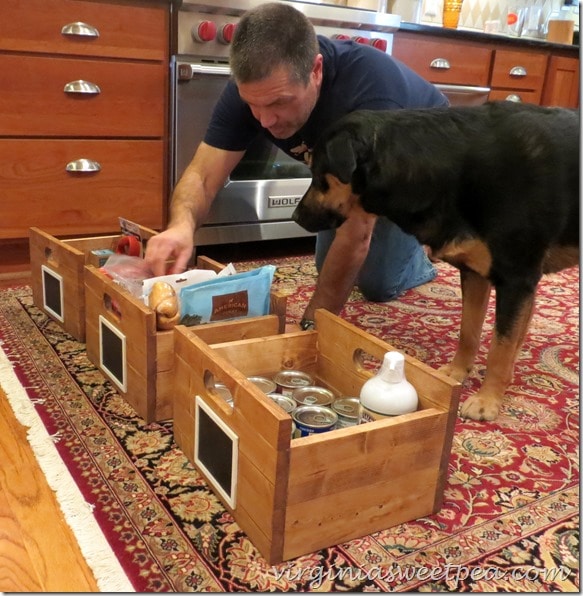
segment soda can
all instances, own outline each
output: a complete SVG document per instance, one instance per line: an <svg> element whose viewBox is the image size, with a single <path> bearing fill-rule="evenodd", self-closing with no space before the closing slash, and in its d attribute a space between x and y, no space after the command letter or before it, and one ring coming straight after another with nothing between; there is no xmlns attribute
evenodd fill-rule
<svg viewBox="0 0 583 596"><path fill-rule="evenodd" d="M313 385L314 381L310 375L304 372L297 370L283 370L275 375L273 379L277 386L278 391L284 395L291 396L294 390L298 388Z"/></svg>
<svg viewBox="0 0 583 596"><path fill-rule="evenodd" d="M289 414L295 409L297 405L294 399L288 396L283 395L278 393L272 393L267 395L278 405L285 411Z"/></svg>
<svg viewBox="0 0 583 596"><path fill-rule="evenodd" d="M337 421L338 417L336 413L330 408L322 406L298 406L292 413L292 418L296 425L296 437L303 437L318 433L325 432L333 429Z"/></svg>
<svg viewBox="0 0 583 596"><path fill-rule="evenodd" d="M319 386L311 386L301 387L294 390L291 397L297 402L298 406L307 405L330 406L335 399L335 395L328 389Z"/></svg>
<svg viewBox="0 0 583 596"><path fill-rule="evenodd" d="M359 423L360 409L360 402L359 398L353 397L343 397L333 401L331 408L337 413L338 417L336 428L343 428L356 425Z"/></svg>
<svg viewBox="0 0 583 596"><path fill-rule="evenodd" d="M262 391L267 394L272 393L276 391L277 387L276 383L272 380L268 378L259 376L252 376L247 379L252 382Z"/></svg>

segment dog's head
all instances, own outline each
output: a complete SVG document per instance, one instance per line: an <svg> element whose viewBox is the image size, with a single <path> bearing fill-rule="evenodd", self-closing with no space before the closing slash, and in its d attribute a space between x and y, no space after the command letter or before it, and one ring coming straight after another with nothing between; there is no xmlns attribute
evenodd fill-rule
<svg viewBox="0 0 583 596"><path fill-rule="evenodd" d="M363 192L366 178L362 165L366 160L369 142L360 138L353 123L344 119L339 124L326 132L315 145L311 158L312 183L298 204L292 216L293 220L308 231L313 232L339 227L354 209L361 210L359 196Z"/></svg>

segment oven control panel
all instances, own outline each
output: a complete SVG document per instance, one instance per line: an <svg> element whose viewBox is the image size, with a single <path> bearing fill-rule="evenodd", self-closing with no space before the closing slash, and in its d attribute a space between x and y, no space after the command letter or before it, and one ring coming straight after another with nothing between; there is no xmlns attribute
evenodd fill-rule
<svg viewBox="0 0 583 596"><path fill-rule="evenodd" d="M229 47L240 17L227 15L190 12L180 12L178 20L177 54L184 56L204 57L221 61L227 61L229 56ZM352 39L360 43L370 45L388 54L392 53L392 33L339 26L331 26L315 25L316 33L335 39Z"/></svg>

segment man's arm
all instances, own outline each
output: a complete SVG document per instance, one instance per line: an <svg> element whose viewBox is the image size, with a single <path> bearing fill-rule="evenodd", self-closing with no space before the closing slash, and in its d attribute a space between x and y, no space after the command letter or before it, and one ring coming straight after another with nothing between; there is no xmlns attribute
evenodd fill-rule
<svg viewBox="0 0 583 596"><path fill-rule="evenodd" d="M304 320L313 320L315 309L323 308L335 314L341 311L353 288L360 270L367 256L373 230L376 220L376 216L362 212L350 216L336 231L336 234L324 261L317 283L315 291L304 313Z"/></svg>
<svg viewBox="0 0 583 596"><path fill-rule="evenodd" d="M222 150L210 146L203 142L199 146L192 160L174 189L171 201L169 225L165 231L153 237L148 241L145 259L152 269L154 275L163 275L167 273L166 264L169 259L174 259L174 265L169 273L180 273L185 270L194 248L194 232L205 222L212 202L227 178L244 154L244 152Z"/></svg>

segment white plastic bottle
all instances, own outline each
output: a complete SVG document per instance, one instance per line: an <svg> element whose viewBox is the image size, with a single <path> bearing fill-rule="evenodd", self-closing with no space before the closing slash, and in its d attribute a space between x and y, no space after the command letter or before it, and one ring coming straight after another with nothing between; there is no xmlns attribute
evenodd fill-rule
<svg viewBox="0 0 583 596"><path fill-rule="evenodd" d="M396 351L390 351L385 354L380 370L376 375L365 382L360 393L360 423L367 422L388 416L395 416L415 411L418 406L418 396L417 392L411 383L407 381L404 368L405 360L404 355Z"/></svg>

